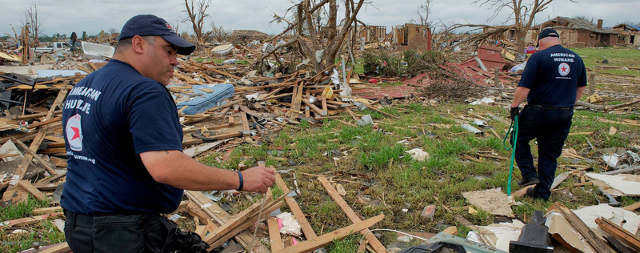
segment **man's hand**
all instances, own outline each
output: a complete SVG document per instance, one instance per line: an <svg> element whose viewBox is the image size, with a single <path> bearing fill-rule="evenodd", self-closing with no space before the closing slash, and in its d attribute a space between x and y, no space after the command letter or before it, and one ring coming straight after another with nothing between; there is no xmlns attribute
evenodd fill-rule
<svg viewBox="0 0 640 253"><path fill-rule="evenodd" d="M518 116L519 116L519 107L511 107L510 112L510 118L513 120L515 120L515 117Z"/></svg>
<svg viewBox="0 0 640 253"><path fill-rule="evenodd" d="M242 191L255 192L260 192L264 193L275 181L275 170L272 168L258 166L247 169L241 172L243 176L243 186Z"/></svg>

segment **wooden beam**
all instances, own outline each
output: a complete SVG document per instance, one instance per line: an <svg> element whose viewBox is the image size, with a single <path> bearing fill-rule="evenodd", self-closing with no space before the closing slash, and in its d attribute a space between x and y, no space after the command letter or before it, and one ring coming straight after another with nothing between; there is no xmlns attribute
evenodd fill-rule
<svg viewBox="0 0 640 253"><path fill-rule="evenodd" d="M201 192L195 191L185 191L185 195L199 206L218 224L222 224L233 218L232 216L221 208L220 206L212 201ZM248 231L244 231L235 236L235 238L248 252L261 253L266 253L270 252L262 243L250 233Z"/></svg>
<svg viewBox="0 0 640 253"><path fill-rule="evenodd" d="M58 206L56 207L40 208L32 210L32 214L36 215L49 214L49 213L62 212L62 207Z"/></svg>
<svg viewBox="0 0 640 253"><path fill-rule="evenodd" d="M268 226L269 234L271 245L271 251L274 252L284 249L284 245L281 238L279 226L277 219L278 218L272 217L271 216L268 220Z"/></svg>
<svg viewBox="0 0 640 253"><path fill-rule="evenodd" d="M548 209L551 210L555 210L564 216L567 221L576 231L582 235L585 239L597 252L602 253L614 253L615 251L601 238L594 233L574 212L562 204L557 202Z"/></svg>
<svg viewBox="0 0 640 253"><path fill-rule="evenodd" d="M371 218L351 225L325 234L320 236L315 239L301 242L293 246L288 247L278 252L279 253L290 253L309 252L321 247L335 240L341 239L355 232L368 228L372 226L378 222L384 219L384 214L379 215Z"/></svg>
<svg viewBox="0 0 640 253"><path fill-rule="evenodd" d="M31 194L37 199L41 201L43 201L47 200L47 198L45 194L44 194L39 190L35 187L29 182L25 180L21 180L18 182L18 186L19 186L23 189Z"/></svg>
<svg viewBox="0 0 640 253"><path fill-rule="evenodd" d="M62 103L67 94L68 90L66 89L61 89L58 94L44 119L45 121L51 119L53 116L57 107ZM12 182L17 183L17 180L21 180L26 172L28 167L30 164L33 157L29 152L24 157L23 161L18 167L15 172L14 176L18 179ZM28 148L35 153L37 151L45 137L49 126L47 125L39 130ZM9 201L14 200L16 193L14 189L15 185L10 184L3 196L2 201Z"/></svg>
<svg viewBox="0 0 640 253"><path fill-rule="evenodd" d="M308 97L305 97L302 101L306 104L317 114L322 116L326 116L328 114L324 113L323 112L323 111L315 105L311 103L308 101Z"/></svg>
<svg viewBox="0 0 640 253"><path fill-rule="evenodd" d="M634 248L638 252L640 252L640 238L633 234L616 224L604 218L600 217L595 220L598 225L600 229L601 229L615 238Z"/></svg>
<svg viewBox="0 0 640 253"><path fill-rule="evenodd" d="M352 222L357 223L362 221L360 217L347 203L340 195L334 187L330 183L327 178L323 176L319 176L318 179L330 196L342 210ZM384 246L375 236L368 228L359 232L365 237L367 241L371 246L377 253L388 252Z"/></svg>
<svg viewBox="0 0 640 253"><path fill-rule="evenodd" d="M266 200L258 201L246 209L237 214L233 216L233 218L224 223L214 231L210 237L204 238L206 243L210 244L218 240L239 225L245 222L253 216L257 215L257 214L264 205L272 201L268 199ZM283 198L279 198L280 201Z"/></svg>
<svg viewBox="0 0 640 253"><path fill-rule="evenodd" d="M312 239L317 237L317 234L313 230L305 215L298 204L296 200L292 197L285 197L285 201L291 210L292 213L300 225L305 236L307 240ZM286 194L290 192L290 190L282 178L279 173L276 173L275 178L275 182L278 187Z"/></svg>
<svg viewBox="0 0 640 253"><path fill-rule="evenodd" d="M218 240L210 244L211 248L214 249L221 246L235 235L236 235L246 230L257 223L260 217L256 216L250 218L247 222L243 223L236 227L230 232L225 235ZM273 202L273 205L268 206L264 209L262 213L267 215L277 209L282 207L285 204L281 201Z"/></svg>
<svg viewBox="0 0 640 253"><path fill-rule="evenodd" d="M52 218L62 217L64 213L60 212L55 213L47 214L36 216L34 216L22 218L11 220L0 222L0 227L4 228L8 228L12 227L17 226L27 225L35 223Z"/></svg>
<svg viewBox="0 0 640 253"><path fill-rule="evenodd" d="M17 139L13 138L12 137L12 141L17 144L25 151L31 155L37 161L52 175L56 175L57 174L55 170L51 164L39 156L32 150L28 147L21 141Z"/></svg>

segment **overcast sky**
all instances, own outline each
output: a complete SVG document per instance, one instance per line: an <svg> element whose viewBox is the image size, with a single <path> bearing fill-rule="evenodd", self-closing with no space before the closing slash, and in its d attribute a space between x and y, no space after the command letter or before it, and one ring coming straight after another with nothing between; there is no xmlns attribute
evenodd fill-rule
<svg viewBox="0 0 640 253"><path fill-rule="evenodd" d="M85 31L89 34L96 34L103 29L106 33L113 30L118 32L127 19L137 14L154 14L164 18L174 26L178 23L180 31L191 31L190 24L181 22L184 16L184 0L34 0L0 0L0 34L12 34L10 24L17 28L24 18L25 9L34 2L38 4L41 21L41 31L49 35L57 33L66 34ZM227 30L240 29L254 29L273 34L279 32L284 25L271 23L274 13L284 13L293 0L213 0L213 4L209 11L208 23L214 22ZM575 3L565 0L555 0L547 10L536 18L538 23L557 16L582 16L595 19L602 18L606 27L626 22L640 23L638 12L640 8L640 0L579 0ZM506 8L497 18L490 20L493 10L488 7L481 7L472 0L432 0L432 8L431 19L437 23L443 23L449 25L457 23L474 23L506 24L507 18L510 14ZM366 0L373 3L362 8L359 18L368 24L390 26L409 22L417 18L417 7L424 1L416 0Z"/></svg>

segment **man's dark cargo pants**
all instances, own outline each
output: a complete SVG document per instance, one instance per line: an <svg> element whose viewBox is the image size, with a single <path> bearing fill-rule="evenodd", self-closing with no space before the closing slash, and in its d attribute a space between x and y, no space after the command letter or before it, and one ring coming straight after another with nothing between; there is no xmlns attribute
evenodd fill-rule
<svg viewBox="0 0 640 253"><path fill-rule="evenodd" d="M529 179L537 176L541 181L534 189L535 196L548 200L551 194L550 189L554 179L557 165L557 159L561 154L562 148L570 130L573 113L573 107L558 107L535 105L526 105L519 117L519 128L515 158L519 168L523 177ZM537 141L538 145L538 169L537 174L534 165L529 143L534 137Z"/></svg>

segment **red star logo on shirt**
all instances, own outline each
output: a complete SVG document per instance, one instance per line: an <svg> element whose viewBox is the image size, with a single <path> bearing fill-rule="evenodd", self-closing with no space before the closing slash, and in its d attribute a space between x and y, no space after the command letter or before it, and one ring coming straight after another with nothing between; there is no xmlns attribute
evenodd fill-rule
<svg viewBox="0 0 640 253"><path fill-rule="evenodd" d="M561 68L562 72L566 72L567 68L566 70L566 67L562 66L564 67Z"/></svg>
<svg viewBox="0 0 640 253"><path fill-rule="evenodd" d="M79 128L75 127L71 127L71 128L73 132L73 136L71 140L74 140L80 137Z"/></svg>

